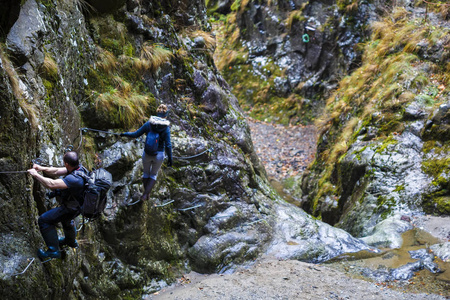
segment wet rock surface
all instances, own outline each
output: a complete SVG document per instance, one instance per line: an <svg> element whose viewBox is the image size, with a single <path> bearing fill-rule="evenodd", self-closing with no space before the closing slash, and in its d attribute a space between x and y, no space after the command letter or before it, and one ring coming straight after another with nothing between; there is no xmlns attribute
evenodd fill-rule
<svg viewBox="0 0 450 300"><path fill-rule="evenodd" d="M401 246L401 239L396 240L404 231L409 229L402 220L404 215L414 222L432 214L440 217L442 229L436 222L432 233L443 241L448 240L448 213L449 197L447 188L449 183L448 152L448 100L446 95L434 102L426 103L420 95L412 97L401 105L404 111L391 110L389 115L382 109L371 109L366 120L355 118L352 125L350 119L356 115L343 110L338 115L334 110L334 104L329 107L334 119L333 125L320 134L317 158L309 173L303 177L302 191L306 199L303 203L303 208L327 222L343 229L373 245L387 246L395 248ZM416 53L421 61L418 71L426 71L425 74L431 74L427 68L434 60L433 56L442 57L441 41L437 41L435 47L424 48ZM413 7L405 2L405 12L411 18L421 19L426 13L423 7ZM448 27L448 22L435 13L429 20L435 26ZM365 101L346 102L349 107L356 105L351 109L363 111L370 108ZM336 102L339 97L353 97L354 91L342 96L338 91L333 98ZM333 152L340 153L334 159L328 159ZM437 87L445 88L440 82L434 81ZM360 79L355 79L348 86L358 83ZM345 141L342 139L345 135L352 136ZM405 81L405 91L410 88ZM363 67L352 74L359 74ZM389 23L382 20L385 25Z"/></svg>
<svg viewBox="0 0 450 300"><path fill-rule="evenodd" d="M230 25L227 33L231 38L222 47L226 56L229 50L238 50L236 44L240 45L243 56L233 61L232 57L222 71L245 107L249 107L250 112L286 124L303 122L319 115L325 99L337 86L337 77L351 70L361 58L361 54L355 46L366 38L368 23L376 18L376 5L364 1L347 9L342 9L347 5L336 1L291 1L284 0L275 2L236 2L230 15ZM210 11L223 1L211 1L209 7ZM274 109L275 102L282 102L284 97L287 103ZM251 73L251 80L241 74L241 66L245 68L244 74ZM239 43L234 43L237 37Z"/></svg>
<svg viewBox="0 0 450 300"><path fill-rule="evenodd" d="M420 195L429 185L431 181L421 168L422 156L421 152L423 141L406 130L402 135L395 137L388 143L383 144L370 142L355 142L340 164L341 175L353 178L343 178L344 192L339 204L343 207L343 213L337 225L357 236L366 236L370 234L376 224L386 218L392 216L400 219L401 215L420 211L421 199ZM333 209L322 204L322 210ZM358 176L353 176L353 171ZM359 201L362 197L365 201ZM357 169L362 170L356 173Z"/></svg>
<svg viewBox="0 0 450 300"><path fill-rule="evenodd" d="M388 248L399 248L403 243L402 234L408 230L412 229L413 225L406 221L400 219L396 217L392 217L382 221L375 226L373 230L369 235L362 238L361 239L370 245L375 247Z"/></svg>
<svg viewBox="0 0 450 300"><path fill-rule="evenodd" d="M190 270L201 272L230 272L242 265L248 265L267 250L272 241L284 250L283 256L319 261L368 246L340 230L310 218L298 208L291 210L275 192L268 182L265 171L255 153L245 115L215 66L209 53L194 51L161 66L157 71L139 74L139 83L144 86L149 107L163 102L169 107L174 161L173 166L163 165L149 201L138 201L142 191L142 139L126 139L112 134L79 131L83 125L117 133L139 128L143 122L125 123L112 117L123 107L100 111L101 95L110 93L102 89L110 78L101 54L107 53L113 68L129 59L134 61L139 58L133 56L144 44L150 30L157 28L161 34L156 41L177 50L184 39L178 37L170 16L166 15L146 23L152 15L139 13L152 9L153 1L130 2L130 11L119 10L120 21L110 14L89 20L77 6L54 1L39 6L39 13L45 14L44 22L52 38L47 44L45 38L30 41L36 49L45 44L57 76L41 80L29 72L21 78L24 91L43 95L34 100L40 114L33 126L24 115L9 83L8 74L1 73L2 99L2 138L6 146L1 158L5 165L25 168L35 156L45 157L49 164L59 165L66 145L76 140L83 164L95 166L99 163L112 173L114 180L104 218L81 226L81 218L75 220L78 228L84 226L78 237L80 257L67 250L65 261L53 261L48 265L34 264L28 269L31 280L15 281L12 274L19 271L42 243L36 220L40 214L55 204L46 202L44 188L33 180L21 179L19 188L7 180L0 181L2 194L16 194L8 203L7 214L17 216L18 221L12 222L6 214L2 219L1 234L4 239L0 260L4 275L0 279L2 298L9 299L14 297L29 298L31 293L43 298L85 297L112 298L138 298L144 293L152 293L181 273ZM134 38L119 47L120 42L109 36L105 45L101 35L118 29ZM284 156L302 157L295 166L300 174L308 158L294 148ZM130 94L132 88L124 74L113 74L114 87L119 81ZM308 240L309 235L314 236L314 242L300 247L287 247L290 243ZM305 233L298 226L282 227L286 213L290 224L304 224L308 229ZM39 65L40 58L32 55L25 57L31 67ZM171 11L182 25L191 22L190 18ZM16 157L16 148L28 151L20 154L20 161L12 164L9 157ZM52 14L72 17L54 25ZM29 133L31 141L12 131L17 128ZM188 9L194 14L196 8L202 8L202 2L197 2ZM122 20L133 20L128 28ZM140 100L140 91L132 90ZM162 35L165 30L174 34ZM205 17L202 10L198 19ZM308 156L314 148L308 147ZM336 237L343 241L332 241Z"/></svg>
<svg viewBox="0 0 450 300"><path fill-rule="evenodd" d="M345 253L352 253L365 250L376 253L380 250L369 246L364 242L353 237L345 231L331 226L325 223L315 220L299 208L289 204L281 203L275 206L277 217L273 235L274 237L265 253L282 260L296 259L296 260L320 263Z"/></svg>

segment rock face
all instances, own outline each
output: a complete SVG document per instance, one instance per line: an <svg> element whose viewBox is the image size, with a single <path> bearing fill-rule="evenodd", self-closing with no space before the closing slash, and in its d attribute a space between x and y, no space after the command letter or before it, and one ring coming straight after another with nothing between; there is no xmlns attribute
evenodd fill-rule
<svg viewBox="0 0 450 300"><path fill-rule="evenodd" d="M348 149L348 155L341 161L340 168L342 176L350 176L347 178L343 178L345 194L351 199L343 209L344 210L353 205L339 222L340 226L359 236L365 236L369 234L366 230L377 224L383 216L389 216L395 213L399 221L401 216L410 214L412 208L421 206L419 200L422 191L430 185L431 180L422 170L422 141L408 130L385 145L385 149L380 151L382 145L376 144L371 148L370 143L355 143L360 147ZM353 201L360 201L354 196L359 194L359 189L365 190L364 200L357 204ZM372 175L364 181L364 176L369 171Z"/></svg>
<svg viewBox="0 0 450 300"><path fill-rule="evenodd" d="M221 20L220 14L227 14L226 29L216 28L224 40L217 48L225 54L218 58L218 64L243 106L253 117L285 123L305 122L317 115L315 110L325 106L326 115L319 117L317 123L321 132L316 161L304 176L302 186L303 208L308 212L359 237L372 245L397 248L402 245L401 234L412 227L412 218L427 213L449 216L448 119L449 113L447 80L434 79L438 76L447 76L445 71L433 70L443 61L448 59L448 41L444 38L431 39L419 32L440 26L439 34L447 35L448 15L419 6L408 0L396 2L388 19L381 18L380 8L386 5L386 1L237 1L232 3L225 1L208 1L208 10ZM431 25L415 27L409 19L419 21L427 18ZM423 83L421 78L430 78Z"/></svg>
<svg viewBox="0 0 450 300"><path fill-rule="evenodd" d="M292 259L317 263L326 261L343 253L352 253L367 250L370 252L377 253L378 249L369 247L362 241L354 238L343 230L339 230L329 225L325 225L319 221L315 220L300 209L294 206L281 203L277 205L277 223L274 229L274 237L268 249L267 254L283 260ZM302 215L300 220L298 215Z"/></svg>
<svg viewBox="0 0 450 300"><path fill-rule="evenodd" d="M409 52L411 61L406 63L406 49L394 44L388 54L380 51L393 36L397 37L400 44L412 42L403 34L389 34L407 29L410 21L422 19L426 12L424 8L406 5L407 9L399 8L393 11L396 20L384 19L372 24L374 32L364 51L362 65L349 75L340 85L338 90L329 98L326 110L328 115L323 118L321 135L319 139L317 158L311 169L303 178L302 189L305 196L303 208L327 222L343 229L373 246L399 248L402 244L401 233L411 229L417 219L425 214L441 215L447 223L450 212L448 192L449 180L448 153L449 147L448 124L448 90L442 81L432 79L436 75L430 68L449 55L443 48L443 44L448 45L448 41L439 39L432 41L419 34L421 42L414 40L418 47ZM429 13L430 26L437 24L445 27L449 24L438 14ZM427 84L411 85L409 80L417 80L417 76L427 77ZM405 63L400 69L392 59ZM428 84L435 86L435 92L430 94ZM394 72L394 77L388 76L389 72ZM417 30L413 25L408 30ZM443 241L449 238L443 235Z"/></svg>
<svg viewBox="0 0 450 300"><path fill-rule="evenodd" d="M237 2L230 7L233 12L227 20L227 30L224 43L220 48L224 53L219 64L225 77L229 82L244 107L249 107L251 115L269 120L286 123L309 122L318 115L324 104L323 100L336 88L340 77L346 74L358 64L361 59L361 54L355 46L365 40L367 34L365 27L376 18L376 5L363 0L356 4L352 1L282 1L247 1ZM223 14L224 1L210 1L210 10ZM231 58L234 50L240 53Z"/></svg>
<svg viewBox="0 0 450 300"><path fill-rule="evenodd" d="M79 5L85 2L27 0L22 6L17 20L3 39L7 41L0 49L0 146L0 164L3 171L21 171L29 168L31 160L38 157L47 165L60 165L65 148L72 148L80 152L83 164L90 169L100 165L112 173L114 180L104 218L84 224L77 219L79 250L65 250L63 259L42 263L33 259L37 250L43 243L37 225L37 216L56 204L45 196L46 189L23 173L0 173L1 216L0 291L2 299L121 298L139 298L170 282L180 273L191 269L201 272L229 272L238 264L247 264L263 253L280 253L280 257L322 261L343 253L368 249L367 245L344 232L319 221L314 221L299 209L289 207L280 200L267 182L264 169L254 151L248 126L236 99L230 92L228 85L214 66L211 52L214 48L202 1L189 2L127 1L109 1L120 7L111 13L99 14ZM149 201L134 204L140 195L142 169L141 165L142 139L127 140L112 134L139 128L160 102L169 106L174 158L173 168L163 166ZM289 222L293 228L285 227L281 222ZM307 231L293 224L305 224ZM300 244L288 250L290 243ZM106 132L90 131L97 128Z"/></svg>

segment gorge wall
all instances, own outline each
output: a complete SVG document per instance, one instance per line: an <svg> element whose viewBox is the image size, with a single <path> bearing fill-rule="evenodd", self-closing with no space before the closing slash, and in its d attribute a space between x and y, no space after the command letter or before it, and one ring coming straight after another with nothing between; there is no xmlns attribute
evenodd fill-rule
<svg viewBox="0 0 450 300"><path fill-rule="evenodd" d="M407 2L403 7L392 7L392 13L371 24L372 35L363 48L362 64L340 83L338 90L327 100L325 115L317 122L322 130L319 139L317 158L309 173L304 176L303 188L307 198L304 208L332 224L336 224L353 234L381 244L392 245L381 237L381 232L390 231L394 228L408 227L408 221L425 213L448 217L450 200L448 196L448 118L449 96L447 63L449 55L448 49L449 41L446 36L449 29L448 13Z"/></svg>
<svg viewBox="0 0 450 300"><path fill-rule="evenodd" d="M245 117L227 83L214 65L213 56L215 43L202 1L108 1L32 0L17 2L2 0L7 12L3 12L1 25L0 70L0 165L3 172L0 176L0 236L0 296L4 299L113 299L140 298L159 289L184 272L191 270L208 273L231 271L237 265L250 263L261 254L266 253L280 258L319 262L346 252L356 252L371 247L342 230L334 228L309 216L300 209L284 203L268 184L264 169L254 151ZM83 164L90 169L101 166L111 172L114 180L104 218L82 225L77 219L79 249L66 251L63 259L43 263L36 259L36 252L43 244L37 225L37 216L57 204L54 199L48 199L44 188L24 172L37 157L47 165L59 166L64 152L69 146L80 152ZM112 134L139 128L161 102L169 105L174 155L174 168L163 167L150 201L129 206L140 196L142 140L126 140ZM90 131L82 128L99 129L107 132Z"/></svg>
<svg viewBox="0 0 450 300"><path fill-rule="evenodd" d="M208 11L224 24L219 31L222 38L217 56L218 66L232 87L242 106L254 118L286 124L309 123L322 113L323 99L328 97L336 88L341 78L361 62L361 54L357 45L365 40L368 34L367 25L376 19L378 14L384 6L377 1L338 1L320 0L308 1L304 0L290 1L208 1Z"/></svg>
<svg viewBox="0 0 450 300"><path fill-rule="evenodd" d="M226 25L219 31L223 40L218 57L218 65L245 109L255 118L289 124L314 120L319 130L319 140L316 160L305 174L296 194L303 195L302 206L306 211L327 222L343 228L356 236L364 237L376 244L389 246L401 244L398 231L395 243L382 233L396 231L392 228L410 228L409 221L422 214L449 215L448 180L448 104L449 98L448 77L448 5L442 1L359 1L319 1L208 1L207 7L216 20Z"/></svg>

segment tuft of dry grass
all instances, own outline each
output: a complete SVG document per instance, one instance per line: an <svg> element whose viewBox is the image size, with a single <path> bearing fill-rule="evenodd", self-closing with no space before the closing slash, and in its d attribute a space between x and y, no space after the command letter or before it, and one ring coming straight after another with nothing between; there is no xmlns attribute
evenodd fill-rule
<svg viewBox="0 0 450 300"><path fill-rule="evenodd" d="M231 34L229 40L231 45L234 45L238 43L236 42L238 42L241 35L240 29L237 26Z"/></svg>
<svg viewBox="0 0 450 300"><path fill-rule="evenodd" d="M32 127L36 128L38 124L37 109L34 103L29 103L26 95L22 89L20 85L20 80L19 76L13 66L11 62L6 54L6 52L2 46L0 46L0 59L2 62L3 67L9 79L12 91L19 104L20 107L28 119Z"/></svg>
<svg viewBox="0 0 450 300"><path fill-rule="evenodd" d="M151 26L155 25L157 23L155 19L153 18L151 18L146 15L141 15L142 20L143 20L146 25Z"/></svg>
<svg viewBox="0 0 450 300"><path fill-rule="evenodd" d="M147 43L142 46L140 58L141 60L141 65L138 66L143 70L147 71L155 72L165 63L169 61L174 55L171 50L165 49L159 46L153 44Z"/></svg>
<svg viewBox="0 0 450 300"><path fill-rule="evenodd" d="M442 16L442 18L446 19L450 18L450 5L448 2L447 4L443 4L438 7L439 11Z"/></svg>
<svg viewBox="0 0 450 300"><path fill-rule="evenodd" d="M125 128L129 128L141 123L146 119L146 112L149 105L149 97L135 93L126 94L126 91L120 91L116 89L112 89L111 91L105 93L99 94L95 102L95 108L102 116L110 120L110 122L124 127Z"/></svg>
<svg viewBox="0 0 450 300"><path fill-rule="evenodd" d="M345 9L347 13L351 13L357 11L358 7L358 2L354 2L350 4L345 7Z"/></svg>
<svg viewBox="0 0 450 300"><path fill-rule="evenodd" d="M234 62L236 62L242 58L244 61L246 56L242 56L242 54L240 51L230 50L232 49L228 49L226 50L222 50L223 52L221 56L220 55L220 59L217 63L217 66L219 70L224 70L225 67L233 65Z"/></svg>
<svg viewBox="0 0 450 300"><path fill-rule="evenodd" d="M198 37L202 37L205 41L205 45L206 49L212 51L213 53L216 47L216 41L215 37L211 35L211 34L201 30L196 30L189 33L188 33L191 39L194 38Z"/></svg>
<svg viewBox="0 0 450 300"><path fill-rule="evenodd" d="M396 6L393 11L391 15L392 18L397 21L400 20L404 20L410 17L411 13L409 12L403 7Z"/></svg>
<svg viewBox="0 0 450 300"><path fill-rule="evenodd" d="M303 15L303 10L295 10L290 12L288 17L285 22L286 23L286 27L290 30L295 22L298 22L306 20L306 19Z"/></svg>
<svg viewBox="0 0 450 300"><path fill-rule="evenodd" d="M97 62L97 66L98 66L100 70L107 74L110 74L116 71L118 65L118 61L115 55L109 51L97 46L97 49L99 53L99 58Z"/></svg>
<svg viewBox="0 0 450 300"><path fill-rule="evenodd" d="M189 57L189 52L184 48L182 47L176 51L174 55L175 55L175 57L182 59L187 59L185 58Z"/></svg>
<svg viewBox="0 0 450 300"><path fill-rule="evenodd" d="M132 85L128 82L121 78L120 76L116 75L114 76L113 76L112 80L115 85L117 90L118 90L123 97L130 97L130 96L132 93Z"/></svg>
<svg viewBox="0 0 450 300"><path fill-rule="evenodd" d="M58 66L54 59L47 53L45 53L45 56L43 65L41 66L41 70L44 74L45 77L50 78L56 79L57 78L58 70L59 72Z"/></svg>
<svg viewBox="0 0 450 300"><path fill-rule="evenodd" d="M247 7L250 2L250 0L241 0L240 11L239 9L240 13L243 13L244 11Z"/></svg>

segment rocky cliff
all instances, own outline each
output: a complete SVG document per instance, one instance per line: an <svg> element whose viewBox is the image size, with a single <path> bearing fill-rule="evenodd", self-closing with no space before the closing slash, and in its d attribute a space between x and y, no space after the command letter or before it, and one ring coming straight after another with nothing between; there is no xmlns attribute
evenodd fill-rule
<svg viewBox="0 0 450 300"><path fill-rule="evenodd" d="M420 224L424 215L442 216L442 228L438 237L447 244L450 237L447 225L449 218L448 118L449 110L449 50L449 5L443 1L242 1L211 1L207 1L207 8L218 24L217 31L221 42L217 57L218 64L244 109L253 117L286 124L314 121L320 132L316 159L304 176L296 194L303 195L302 207L314 216L328 223L344 229L374 246L397 248L403 244L402 233Z"/></svg>
<svg viewBox="0 0 450 300"><path fill-rule="evenodd" d="M250 264L259 254L266 253L285 259L290 258L320 262L345 252L355 252L370 247L345 232L314 219L298 208L284 203L268 184L264 171L254 151L245 117L235 97L212 61L215 43L202 1L78 1L29 0L19 2L1 1L7 12L2 12L0 60L1 109L0 117L0 196L2 211L0 218L0 267L0 294L3 299L111 299L140 298L171 282L176 276L191 269L200 272L223 272L231 270L238 264ZM54 199L48 199L44 188L25 173L32 161L39 158L43 164L58 166L67 147L79 151L84 165L90 169L101 166L110 171L114 180L105 214L101 219L83 225L77 218L79 249L66 251L63 259L41 263L36 257L36 251L43 243L37 225L38 215L56 205ZM113 133L139 128L161 102L169 105L174 155L174 168L163 166L150 201L131 205L140 195L142 140L124 140Z"/></svg>
<svg viewBox="0 0 450 300"><path fill-rule="evenodd" d="M332 224L336 224L357 236L366 236L366 240L374 244L389 246L398 246L399 241L392 237L410 227L409 221L424 213L448 216L450 203L448 192L449 95L447 62L449 58L447 33L449 29L448 11L433 10L407 2L404 7L394 7L390 14L371 24L372 38L363 46L363 59L361 65L342 81L337 90L327 101L325 115L317 122L322 131L319 140L317 158L309 173L304 176L303 189L308 194L304 208Z"/></svg>
<svg viewBox="0 0 450 300"><path fill-rule="evenodd" d="M361 53L357 45L365 41L368 33L366 25L376 19L379 11L384 6L372 1L333 1L325 0L303 1L208 1L208 9L223 25L218 31L223 40L219 47L218 64L244 109L249 110L250 115L256 118L285 124L308 123L321 114L325 99L335 90L340 79L361 62Z"/></svg>

